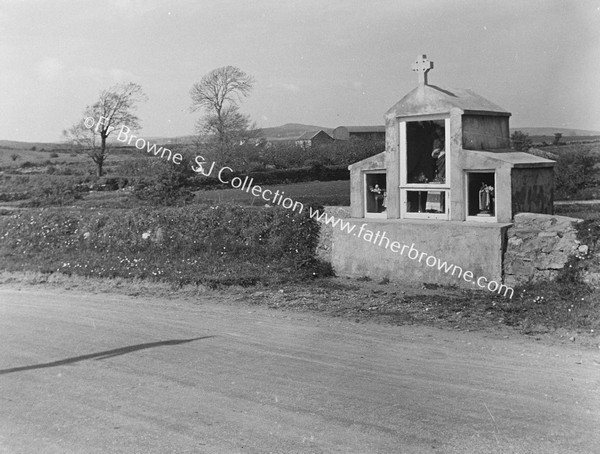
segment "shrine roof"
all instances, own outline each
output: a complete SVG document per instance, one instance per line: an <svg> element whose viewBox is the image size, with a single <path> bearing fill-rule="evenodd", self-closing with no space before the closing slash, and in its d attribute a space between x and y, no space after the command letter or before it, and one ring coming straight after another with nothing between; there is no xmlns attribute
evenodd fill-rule
<svg viewBox="0 0 600 454"><path fill-rule="evenodd" d="M391 115L396 117L400 117L447 113L453 108L458 108L462 110L466 113L477 113L491 115L510 116L510 113L497 105L468 89L444 88L438 86L425 84L421 85L410 92L387 111L386 116Z"/></svg>
<svg viewBox="0 0 600 454"><path fill-rule="evenodd" d="M462 150L462 152L475 157L482 158L486 158L507 163L517 168L522 167L526 168L537 167L554 167L555 161L523 152L516 151L511 149L500 149L498 150L489 151L469 150Z"/></svg>

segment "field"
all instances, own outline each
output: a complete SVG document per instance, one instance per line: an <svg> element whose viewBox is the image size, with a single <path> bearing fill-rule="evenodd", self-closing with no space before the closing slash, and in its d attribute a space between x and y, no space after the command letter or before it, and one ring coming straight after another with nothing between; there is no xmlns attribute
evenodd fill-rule
<svg viewBox="0 0 600 454"><path fill-rule="evenodd" d="M152 166L156 158L146 156L143 152L130 148L114 148L105 165L106 176L99 180L95 175L96 169L88 156L75 153L58 145L50 151L51 144L13 144L19 148L9 147L5 141L0 147L0 201L11 206L21 206L27 192L36 187L43 181L49 184L55 181L73 185L84 184L89 187L97 184L97 190L110 178L131 179L130 184L143 178L152 178L156 169ZM313 181L284 185L272 185L275 190L285 191L287 195L295 200L317 202L333 205L349 205L349 182L317 182ZM145 203L138 200L129 200L129 196L116 192L98 194L94 191L82 191L78 199L73 201L72 205L91 207L96 203L101 207L132 207ZM600 198L599 171L592 175L574 175L582 180L576 188L571 188L568 193L557 188L556 199L584 200ZM229 201L245 204L256 204L260 202L249 195L233 189L202 191L192 190L195 194L195 201L199 203L218 203ZM600 142L592 142L553 146L546 146L542 149L563 158L585 152L594 160L596 170L600 165ZM2 197L3 193L21 193L13 198ZM594 138L582 136L575 136L571 138L581 140ZM564 137L565 142L572 137ZM569 176L569 181L575 180Z"/></svg>

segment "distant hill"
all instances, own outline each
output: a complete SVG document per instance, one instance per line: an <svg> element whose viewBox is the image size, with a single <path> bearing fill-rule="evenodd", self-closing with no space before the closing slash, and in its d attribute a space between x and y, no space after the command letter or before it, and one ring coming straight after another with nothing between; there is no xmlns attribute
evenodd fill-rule
<svg viewBox="0 0 600 454"><path fill-rule="evenodd" d="M516 127L510 129L511 134L516 131L520 131L531 136L554 136L555 133L562 133L563 137L572 136L596 136L600 135L600 131L583 130L577 129L562 128L556 127L557 128L543 127Z"/></svg>
<svg viewBox="0 0 600 454"><path fill-rule="evenodd" d="M274 127L261 128L264 137L270 141L293 141L307 131L317 131L322 129L329 134L333 134L333 128L319 126L294 123L288 123L283 125ZM511 134L516 131L520 131L534 137L539 137L546 136L551 138L558 132L562 133L563 138L574 137L600 136L600 131L596 131L553 127L516 127L510 129ZM64 148L66 146L59 142L27 142L7 140L0 140L0 148L6 149L25 150L31 150L34 146L38 151L43 149L47 151ZM143 138L149 141L160 145L175 144L191 144L195 143L195 136L163 137L157 136L153 137L149 136Z"/></svg>
<svg viewBox="0 0 600 454"><path fill-rule="evenodd" d="M36 142L26 142L7 140L0 140L0 148L8 149L21 150L31 150L34 146L37 151L43 150L52 150L60 148L64 148L64 145L60 143Z"/></svg>

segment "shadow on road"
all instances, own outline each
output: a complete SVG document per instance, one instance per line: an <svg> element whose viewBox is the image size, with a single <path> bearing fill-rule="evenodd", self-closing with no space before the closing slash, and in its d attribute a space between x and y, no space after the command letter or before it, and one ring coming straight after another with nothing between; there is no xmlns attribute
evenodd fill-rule
<svg viewBox="0 0 600 454"><path fill-rule="evenodd" d="M178 339L145 343L99 352L78 356L61 360L41 364L4 369L0 370L0 375L16 372L37 369L53 367L70 364L91 359L101 360L130 353L141 350L163 346L172 345L177 345L214 337L215 336L204 336L190 339Z"/></svg>

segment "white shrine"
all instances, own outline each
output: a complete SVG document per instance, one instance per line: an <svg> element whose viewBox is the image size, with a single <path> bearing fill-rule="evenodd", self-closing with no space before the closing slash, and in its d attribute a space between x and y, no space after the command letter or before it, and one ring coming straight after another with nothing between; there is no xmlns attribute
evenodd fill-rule
<svg viewBox="0 0 600 454"><path fill-rule="evenodd" d="M509 112L468 89L443 88L429 83L427 78L434 64L422 54L411 67L418 75L418 86L390 108L385 114L386 134L386 148L384 152L351 165L351 220L363 219L371 229L395 233L398 239L419 245L420 249L452 261L467 269L485 274L491 279L502 280L502 261L507 229L517 212L553 213L553 161L510 149ZM393 256L383 259L380 250L353 236L335 232L332 262L338 274L417 280L423 282L456 282L455 278L440 275L439 271L407 262L404 257Z"/></svg>

